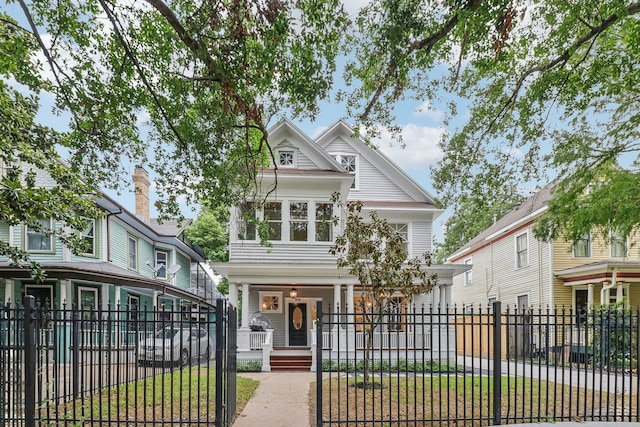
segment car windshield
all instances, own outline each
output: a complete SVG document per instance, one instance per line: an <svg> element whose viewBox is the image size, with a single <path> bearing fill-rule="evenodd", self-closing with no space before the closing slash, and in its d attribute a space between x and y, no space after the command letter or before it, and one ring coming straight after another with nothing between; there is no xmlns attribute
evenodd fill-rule
<svg viewBox="0 0 640 427"><path fill-rule="evenodd" d="M176 335L180 330L178 329L170 328L166 328L161 330L160 330L155 334L155 338L160 339L171 339L175 337Z"/></svg>

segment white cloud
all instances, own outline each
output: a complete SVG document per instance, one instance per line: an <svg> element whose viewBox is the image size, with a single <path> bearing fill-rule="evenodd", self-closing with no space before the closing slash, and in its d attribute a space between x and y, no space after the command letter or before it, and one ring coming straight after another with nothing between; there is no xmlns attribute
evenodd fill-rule
<svg viewBox="0 0 640 427"><path fill-rule="evenodd" d="M314 128L310 136L311 136L311 138L315 140L318 137L330 127L326 126L320 126L315 128Z"/></svg>
<svg viewBox="0 0 640 427"><path fill-rule="evenodd" d="M343 0L342 3L345 10L352 19L356 17L360 9L370 3L370 0Z"/></svg>
<svg viewBox="0 0 640 427"><path fill-rule="evenodd" d="M442 158L443 154L437 144L445 131L443 128L421 126L414 124L406 124L402 130L402 138L406 148L402 148L397 142L393 140L389 132L383 131L380 139L375 141L381 151L390 158L402 168L406 170L415 169L425 169L435 164Z"/></svg>
<svg viewBox="0 0 640 427"><path fill-rule="evenodd" d="M414 110L413 115L416 116L426 117L436 122L440 122L444 117L444 113L442 111L435 109L431 104L429 100L423 102Z"/></svg>

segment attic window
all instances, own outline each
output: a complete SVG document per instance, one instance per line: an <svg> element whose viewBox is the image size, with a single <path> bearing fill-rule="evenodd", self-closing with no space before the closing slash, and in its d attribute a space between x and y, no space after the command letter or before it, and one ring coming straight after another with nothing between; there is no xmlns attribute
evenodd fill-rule
<svg viewBox="0 0 640 427"><path fill-rule="evenodd" d="M349 154L333 154L333 156L338 163L350 174L354 175L354 180L351 187L353 189L358 189L358 159L357 155Z"/></svg>
<svg viewBox="0 0 640 427"><path fill-rule="evenodd" d="M295 166L295 162L294 151L286 150L288 151L279 151L278 156L278 165L282 167L293 167Z"/></svg>

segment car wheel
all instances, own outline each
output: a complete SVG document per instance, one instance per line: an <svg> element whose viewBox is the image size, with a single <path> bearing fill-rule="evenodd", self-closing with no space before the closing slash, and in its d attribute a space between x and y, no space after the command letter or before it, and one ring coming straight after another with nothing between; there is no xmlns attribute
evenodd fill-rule
<svg viewBox="0 0 640 427"><path fill-rule="evenodd" d="M183 349L181 352L179 361L181 366L187 366L189 363L189 353L187 349Z"/></svg>

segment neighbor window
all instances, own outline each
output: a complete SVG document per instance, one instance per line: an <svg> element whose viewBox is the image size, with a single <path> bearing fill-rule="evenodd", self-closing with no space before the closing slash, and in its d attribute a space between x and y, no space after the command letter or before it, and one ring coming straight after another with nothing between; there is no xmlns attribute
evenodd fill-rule
<svg viewBox="0 0 640 427"><path fill-rule="evenodd" d="M25 294L34 296L36 305L42 309L39 319L39 326L43 329L51 329L52 325L51 318L52 320L52 308L54 308L54 285L47 285L25 284L24 286Z"/></svg>
<svg viewBox="0 0 640 427"><path fill-rule="evenodd" d="M264 209L264 218L268 223L269 230L268 231L268 240L274 240L278 241L282 239L282 204L279 202L270 202L265 204Z"/></svg>
<svg viewBox="0 0 640 427"><path fill-rule="evenodd" d="M137 270L138 266L138 252L137 254L138 246L138 239L132 236L128 236L128 268L133 270Z"/></svg>
<svg viewBox="0 0 640 427"><path fill-rule="evenodd" d="M573 243L573 253L574 257L586 258L591 257L591 248L590 233L587 232L578 239Z"/></svg>
<svg viewBox="0 0 640 427"><path fill-rule="evenodd" d="M472 283L472 269L468 269L470 270L465 271L464 276L465 280L464 284L467 285L471 285ZM469 258L464 261L465 266L466 265L472 266L472 258Z"/></svg>
<svg viewBox="0 0 640 427"><path fill-rule="evenodd" d="M81 233L81 237L83 241L84 245L83 253L86 255L92 255L92 256L96 254L96 244L95 227L96 223L94 219L86 220L86 225L85 229Z"/></svg>
<svg viewBox="0 0 640 427"><path fill-rule="evenodd" d="M611 235L611 239L610 243L611 249L611 258L622 257L627 257L627 244L626 239L624 235L618 231L612 230Z"/></svg>
<svg viewBox="0 0 640 427"><path fill-rule="evenodd" d="M526 232L522 234L517 236L516 239L516 267L520 268L528 265L528 236Z"/></svg>
<svg viewBox="0 0 640 427"><path fill-rule="evenodd" d="M142 314L140 310L140 300L139 296L130 294L128 296L127 304L128 330L131 331L143 330L143 325L139 322L142 318Z"/></svg>
<svg viewBox="0 0 640 427"><path fill-rule="evenodd" d="M49 252L53 251L53 235L46 232L46 230L53 230L52 220L48 219L39 219L37 220L40 224L42 231L35 230L26 226L26 250L33 252Z"/></svg>
<svg viewBox="0 0 640 427"><path fill-rule="evenodd" d="M357 155L341 154L337 154L333 156L339 164L348 172L354 176L354 180L351 186L354 189L358 187L357 183L358 179L357 171L358 167L357 162Z"/></svg>
<svg viewBox="0 0 640 427"><path fill-rule="evenodd" d="M288 167L293 167L294 165L294 152L292 151L279 151L278 156L278 162L279 166Z"/></svg>
<svg viewBox="0 0 640 427"><path fill-rule="evenodd" d="M608 289L608 293L609 295L608 300L609 304L615 304L617 301L618 293L618 289L619 288L616 287ZM623 285L622 287L621 300L622 301L628 302L629 293L629 289L628 285Z"/></svg>
<svg viewBox="0 0 640 427"><path fill-rule="evenodd" d="M517 305L516 309L522 312L525 312L529 307L529 296L530 295L526 294L525 295L521 295L517 296Z"/></svg>
<svg viewBox="0 0 640 427"><path fill-rule="evenodd" d="M305 202L291 202L289 211L290 217L290 241L307 241L308 231L308 204Z"/></svg>
<svg viewBox="0 0 640 427"><path fill-rule="evenodd" d="M97 328L97 325L93 321L97 320L98 316L98 289L89 287L78 287L78 306L81 312L82 326L83 329L90 329Z"/></svg>
<svg viewBox="0 0 640 427"><path fill-rule="evenodd" d="M156 272L156 278L167 278L167 270L168 256L168 252L159 250L155 250L155 265L157 269Z"/></svg>
<svg viewBox="0 0 640 427"><path fill-rule="evenodd" d="M333 204L329 203L316 203L315 208L315 241L329 242L333 240L332 232L333 228L332 220L333 212Z"/></svg>
<svg viewBox="0 0 640 427"><path fill-rule="evenodd" d="M255 203L251 202L245 202L240 205L238 209L239 213L238 228L238 240L256 240L256 226L255 222L256 218L256 207Z"/></svg>

